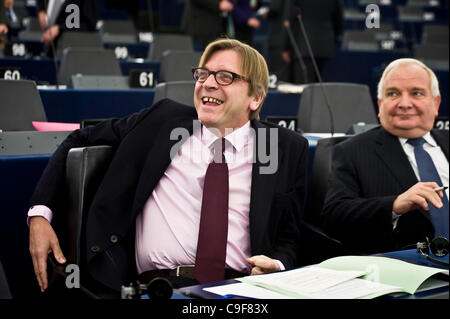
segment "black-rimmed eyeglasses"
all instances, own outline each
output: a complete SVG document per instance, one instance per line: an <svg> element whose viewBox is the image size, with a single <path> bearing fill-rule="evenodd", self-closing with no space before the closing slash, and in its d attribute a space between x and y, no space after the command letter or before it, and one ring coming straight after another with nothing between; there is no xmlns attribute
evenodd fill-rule
<svg viewBox="0 0 450 319"><path fill-rule="evenodd" d="M201 83L205 82L210 75L213 74L215 79L218 84L224 86L232 84L235 79L240 79L245 81L249 81L246 78L240 75L230 71L224 70L215 71L211 71L205 68L193 68L192 71L194 80L197 81Z"/></svg>

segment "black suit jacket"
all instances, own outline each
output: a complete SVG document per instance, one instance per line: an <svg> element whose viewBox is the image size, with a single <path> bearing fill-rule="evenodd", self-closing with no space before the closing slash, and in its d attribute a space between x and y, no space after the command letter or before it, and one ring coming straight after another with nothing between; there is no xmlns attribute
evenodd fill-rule
<svg viewBox="0 0 450 319"><path fill-rule="evenodd" d="M222 13L219 7L219 1L203 0L187 0L184 5L184 9L181 26L182 30L186 33L192 36L194 43L199 45L205 47L212 41L219 37L224 35L225 31L225 25L223 19Z"/></svg>
<svg viewBox="0 0 450 319"><path fill-rule="evenodd" d="M429 214L422 210L411 211L400 216L396 228L392 227L392 209L395 198L418 182L417 178L397 137L379 127L354 137L335 146L333 155L332 172L329 179L329 187L322 214L326 230L357 252L369 253L401 249L406 246L422 241L427 237L432 239L434 231ZM432 135L445 154L448 161L449 151L449 136L448 131L431 130Z"/></svg>
<svg viewBox="0 0 450 319"><path fill-rule="evenodd" d="M135 278L136 272L134 248L135 240L135 220L170 163L170 150L180 140L170 140L169 136L175 128L185 128L192 135L193 120L197 118L196 109L165 99L151 107L123 119L106 121L98 125L73 132L61 145L52 157L39 182L31 201L31 205L43 204L49 207L54 213L55 218L64 217L64 182L65 160L68 150L73 147L107 144L115 147L115 154L91 206L86 224L85 249L88 271L94 279L112 288L117 289L126 282ZM270 138L278 140L277 156L278 168L274 174L260 174L260 168L266 166L263 161L258 160L253 164L249 215L251 255L263 254L279 260L288 268L296 265L296 253L299 243L298 224L304 205L305 182L308 146L306 140L298 134L274 125L252 120L251 125L256 131L256 155L260 149L259 143L265 143L268 151Z"/></svg>
<svg viewBox="0 0 450 319"><path fill-rule="evenodd" d="M318 58L330 58L334 56L338 37L343 29L343 14L341 5L339 0L290 0L290 8L288 12L291 12L290 21L291 28L300 50L303 57L310 57L308 49L302 33L301 34L300 26L297 15L301 13L303 23L309 39L314 56ZM287 41L288 49L292 50L290 42Z"/></svg>
<svg viewBox="0 0 450 319"><path fill-rule="evenodd" d="M0 24L6 24L7 22L7 20L5 12L4 1L0 2Z"/></svg>
<svg viewBox="0 0 450 319"><path fill-rule="evenodd" d="M57 17L55 22L59 27L61 32L68 30L71 31L88 31L92 32L96 31L96 25L98 18L98 0L67 0L62 6ZM68 29L66 25L66 19L73 11L66 12L66 7L72 4L77 5L80 11L80 28L74 29ZM47 6L50 0L37 0L36 5L37 11L47 11Z"/></svg>

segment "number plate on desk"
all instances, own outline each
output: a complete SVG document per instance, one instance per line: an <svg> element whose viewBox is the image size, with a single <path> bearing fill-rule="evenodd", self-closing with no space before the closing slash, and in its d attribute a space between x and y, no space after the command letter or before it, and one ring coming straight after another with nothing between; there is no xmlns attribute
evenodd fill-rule
<svg viewBox="0 0 450 319"><path fill-rule="evenodd" d="M21 75L20 68L14 67L4 67L0 68L0 77L1 79L10 80L19 80L21 79Z"/></svg>
<svg viewBox="0 0 450 319"><path fill-rule="evenodd" d="M27 49L25 43L15 42L10 42L5 45L4 53L6 57L7 56L20 57L25 57L27 54Z"/></svg>
<svg viewBox="0 0 450 319"><path fill-rule="evenodd" d="M268 116L264 119L268 122L275 123L281 126L292 130L295 131L297 130L297 118L292 116L283 116L285 117L279 116Z"/></svg>
<svg viewBox="0 0 450 319"><path fill-rule="evenodd" d="M153 70L131 70L129 77L129 83L131 88L154 88L155 84L156 84L154 72Z"/></svg>
<svg viewBox="0 0 450 319"><path fill-rule="evenodd" d="M449 130L449 117L437 117L434 124L434 128L441 130Z"/></svg>

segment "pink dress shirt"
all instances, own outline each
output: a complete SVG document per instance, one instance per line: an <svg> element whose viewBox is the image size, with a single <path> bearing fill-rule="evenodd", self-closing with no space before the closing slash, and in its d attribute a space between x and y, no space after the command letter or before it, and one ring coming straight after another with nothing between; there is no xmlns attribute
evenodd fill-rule
<svg viewBox="0 0 450 319"><path fill-rule="evenodd" d="M203 127L192 134L181 147L146 203L142 212L138 217L136 223L136 262L138 273L154 269L173 269L180 265L193 265L195 262L204 180L208 164L212 161L213 155L211 145L218 137ZM246 261L250 254L249 216L253 150L254 141L248 121L244 126L224 136L231 145L226 146L224 154L229 168L229 216L226 267L243 272L249 272L251 267Z"/></svg>

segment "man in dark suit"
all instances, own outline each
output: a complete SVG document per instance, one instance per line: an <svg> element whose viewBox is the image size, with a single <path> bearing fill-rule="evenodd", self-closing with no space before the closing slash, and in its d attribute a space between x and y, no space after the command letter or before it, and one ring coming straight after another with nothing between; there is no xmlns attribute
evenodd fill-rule
<svg viewBox="0 0 450 319"><path fill-rule="evenodd" d="M194 44L202 49L204 49L208 43L225 34L225 26L224 17L228 15L233 9L233 4L227 0L217 0L213 1L209 0L186 0L182 20L181 27L184 32L192 36Z"/></svg>
<svg viewBox="0 0 450 319"><path fill-rule="evenodd" d="M295 54L293 47L290 41L286 38L286 49L283 53L284 61L291 62L292 78L292 82L297 83L312 83L318 81L316 74L313 67L312 57L311 57L297 17L300 14L311 45L312 50L322 77L327 63L335 54L335 50L338 38L343 29L343 17L342 8L339 0L290 0L290 9L287 11L290 12L289 24L302 56L306 68L307 78L305 82L305 73L301 66L300 62Z"/></svg>
<svg viewBox="0 0 450 319"><path fill-rule="evenodd" d="M436 225L444 226L448 234L448 208L444 205L448 198L448 189L445 193L435 188L448 185L449 167L448 161L449 151L449 138L448 131L440 131L433 128L441 100L437 78L432 71L421 62L414 59L400 59L391 63L384 72L378 86L378 98L380 127L358 135L335 146L333 155L332 172L329 181L329 188L326 198L322 215L327 231L343 241L348 248L358 253L369 253L410 248L414 248L416 243L431 239L435 236L431 212L435 207L446 221ZM415 153L416 146L411 145L411 141L424 137L423 149L430 154L440 178L439 182L423 178Z"/></svg>
<svg viewBox="0 0 450 319"><path fill-rule="evenodd" d="M52 1L48 0L38 0L36 4L38 15L38 19L42 29L44 32L41 41L49 45L53 40L55 43L62 33L66 31L84 31L95 32L98 15L98 4L97 0L72 0L68 1L56 0ZM75 12L73 9L74 4L78 9L79 15L79 26L73 26L74 21L73 16Z"/></svg>
<svg viewBox="0 0 450 319"><path fill-rule="evenodd" d="M115 148L115 155L90 208L87 221L84 253L87 261L86 269L80 269L97 283L116 291L139 274L167 274L179 266L195 264L197 238L205 179L205 174L212 152L209 147L221 136L226 140L224 156L229 168L228 242L226 251L225 278L229 272L239 275L258 274L295 266L299 241L298 224L304 204L306 165L308 145L305 139L294 132L258 120L261 106L268 89L268 69L263 57L254 49L236 40L223 39L211 43L206 49L193 75L197 81L194 92L195 109L166 99L124 119L107 121L72 133L54 154L39 183L31 201L32 209L28 212L30 228L30 249L37 278L42 291L47 288L46 259L51 251L59 263L65 261L50 222L52 216L64 216L64 175L66 154L70 148L89 145L109 144ZM195 284L194 278L181 284L169 276L174 285Z"/></svg>

